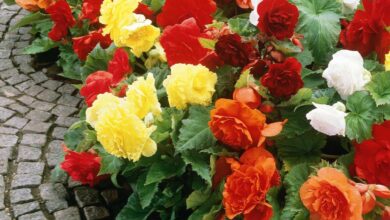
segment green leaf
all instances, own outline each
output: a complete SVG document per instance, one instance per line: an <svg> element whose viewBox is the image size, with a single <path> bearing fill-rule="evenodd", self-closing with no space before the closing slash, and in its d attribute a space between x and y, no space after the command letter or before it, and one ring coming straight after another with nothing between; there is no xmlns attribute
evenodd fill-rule
<svg viewBox="0 0 390 220"><path fill-rule="evenodd" d="M138 178L136 186L136 191L139 197L140 202L141 206L143 209L147 207L151 204L152 200L157 192L158 190L158 183L146 184L145 185L146 177L146 173L144 173Z"/></svg>
<svg viewBox="0 0 390 220"><path fill-rule="evenodd" d="M312 130L312 128L309 122L306 118L306 114L311 110L314 108L311 106L304 106L304 107L296 109L295 111L291 109L281 109L282 119L288 119L287 123L284 126L282 132L278 135L281 137L286 138L290 138L294 137L298 135L301 135L306 132Z"/></svg>
<svg viewBox="0 0 390 220"><path fill-rule="evenodd" d="M24 53L27 54L35 54L45 52L53 48L58 46L58 43L55 42L46 37L42 37L44 38L38 38L34 40L31 44L24 49Z"/></svg>
<svg viewBox="0 0 390 220"><path fill-rule="evenodd" d="M295 45L290 41L278 41L274 40L276 41L271 41L271 44L274 46L276 50L280 51L284 54L288 55L292 55L297 54L301 52L301 49Z"/></svg>
<svg viewBox="0 0 390 220"><path fill-rule="evenodd" d="M311 99L312 95L312 90L308 88L302 88L293 96L288 100L280 103L278 106L281 107L296 106L303 103L308 101Z"/></svg>
<svg viewBox="0 0 390 220"><path fill-rule="evenodd" d="M379 71L384 71L384 66L376 60L364 60L364 68L370 72Z"/></svg>
<svg viewBox="0 0 390 220"><path fill-rule="evenodd" d="M15 0L4 0L4 3L8 5L14 5L15 4Z"/></svg>
<svg viewBox="0 0 390 220"><path fill-rule="evenodd" d="M164 155L159 158L155 160L148 171L145 184L159 183L160 182L165 179L171 178L175 176L180 175L185 172L185 164L183 160L179 157L172 158L165 155Z"/></svg>
<svg viewBox="0 0 390 220"><path fill-rule="evenodd" d="M310 50L306 49L304 50L300 53L299 53L295 56L302 65L304 67L305 67L313 63L314 62L314 58L312 52Z"/></svg>
<svg viewBox="0 0 390 220"><path fill-rule="evenodd" d="M326 63L329 59L334 50L339 38L339 35L341 30L339 21L341 17L341 9L342 7L341 2L332 0L291 0L298 7L300 16L299 21L295 31L305 36L306 49L307 48L312 51L315 62L322 64Z"/></svg>
<svg viewBox="0 0 390 220"><path fill-rule="evenodd" d="M50 19L49 15L48 14L44 14L40 12L36 12L27 15L22 18L18 23L11 27L11 31L15 30L16 29L24 26L31 25L46 19Z"/></svg>
<svg viewBox="0 0 390 220"><path fill-rule="evenodd" d="M60 164L57 164L53 170L51 171L50 176L50 181L55 182L61 182L61 180L66 179L68 175L67 174L62 168L61 170Z"/></svg>
<svg viewBox="0 0 390 220"><path fill-rule="evenodd" d="M350 112L346 118L346 134L351 140L355 140L359 142L371 138L372 125L373 125L375 121L380 121L380 114L377 113L375 102L369 94L368 92L364 91L358 91L348 97L346 107Z"/></svg>
<svg viewBox="0 0 390 220"><path fill-rule="evenodd" d="M210 159L210 155L203 153L199 153L198 151L190 150L182 153L182 157L184 161L187 165L191 165L193 171L197 173L201 178L205 180L208 185L211 186L211 181L212 175L211 177Z"/></svg>
<svg viewBox="0 0 390 220"><path fill-rule="evenodd" d="M217 76L218 76L218 80L216 86L216 91L214 95L214 98L231 98L231 94L233 93L235 84L238 78L236 74L238 70L238 69L231 66L225 65L216 70Z"/></svg>
<svg viewBox="0 0 390 220"><path fill-rule="evenodd" d="M224 181L222 181L219 185L203 204L198 208L189 216L188 220L211 220L215 219L215 217L219 212L222 208L221 202L222 198L222 194L224 186Z"/></svg>
<svg viewBox="0 0 390 220"><path fill-rule="evenodd" d="M75 54L71 45L62 45L58 48L60 49L60 53L58 63L58 65L62 67L63 71L62 75L61 73L60 75L62 76L70 79L81 80L81 74L80 76L81 70L81 63L77 55Z"/></svg>
<svg viewBox="0 0 390 220"><path fill-rule="evenodd" d="M243 72L240 76L235 85L235 88L239 88L248 87L246 86L250 85L255 82L255 80L252 74L250 74L250 69L248 69L244 71Z"/></svg>
<svg viewBox="0 0 390 220"><path fill-rule="evenodd" d="M183 151L192 149L201 150L211 146L216 142L216 140L210 130L208 123L210 120L210 108L205 107L201 106L191 106L189 109L189 115L187 119L183 120L183 125L180 131L179 140L175 147L179 152L183 152Z"/></svg>
<svg viewBox="0 0 390 220"><path fill-rule="evenodd" d="M321 149L325 146L326 142L326 136L317 132L313 130L308 131L302 134L302 135L290 138L277 139L276 144L280 158L284 161L287 168L288 169L298 164L306 162L307 163L318 163L321 159Z"/></svg>
<svg viewBox="0 0 390 220"><path fill-rule="evenodd" d="M194 191L190 194L186 200L186 205L187 209L193 209L199 206L200 206L209 198L210 194L210 189L206 189L208 190L202 191L198 190Z"/></svg>
<svg viewBox="0 0 390 220"><path fill-rule="evenodd" d="M67 130L67 131L64 136L64 142L66 146L72 150L75 150L80 142L83 140L84 136L83 134L84 130L88 129L87 124L85 121L79 121L75 123Z"/></svg>
<svg viewBox="0 0 390 220"><path fill-rule="evenodd" d="M113 44L109 47L110 48L104 49L99 45L96 46L90 53L87 58L85 62L85 64L82 68L82 78L84 82L88 75L96 71L101 70L107 70L107 65L113 54L115 47Z"/></svg>
<svg viewBox="0 0 390 220"><path fill-rule="evenodd" d="M279 196L281 189L280 187L273 187L268 191L267 196L267 201L272 207L273 214L271 220L278 220L280 219L281 209L279 202Z"/></svg>
<svg viewBox="0 0 390 220"><path fill-rule="evenodd" d="M228 24L230 29L234 32L242 36L248 37L252 36L256 36L259 33L258 28L249 22L249 18L247 17L236 17L228 20Z"/></svg>
<svg viewBox="0 0 390 220"><path fill-rule="evenodd" d="M309 213L302 203L300 198L299 191L301 186L308 178L312 171L310 167L306 164L301 164L292 168L289 173L285 176L284 181L286 188L286 194L285 198L286 202L281 215L280 219L289 219L293 220L304 219L309 219Z"/></svg>
<svg viewBox="0 0 390 220"><path fill-rule="evenodd" d="M369 82L366 86L367 90L368 90L375 101L377 106L381 105L390 104L390 72L381 72L373 75L372 78L371 82Z"/></svg>
<svg viewBox="0 0 390 220"><path fill-rule="evenodd" d="M127 204L123 207L119 214L117 215L116 220L129 220L129 218L132 220L147 220L149 215L153 212L153 207L143 208L141 206L139 198L136 193L133 193L128 199L128 200Z"/></svg>
<svg viewBox="0 0 390 220"><path fill-rule="evenodd" d="M214 50L215 48L215 44L218 42L215 40L204 38L198 38L199 41L202 47L207 49Z"/></svg>
<svg viewBox="0 0 390 220"><path fill-rule="evenodd" d="M108 153L104 153L106 154L100 155L102 159L101 161L101 165L99 173L99 175L110 174L118 173L122 168L125 164L125 161L121 158L119 158L115 156Z"/></svg>
<svg viewBox="0 0 390 220"><path fill-rule="evenodd" d="M165 0L151 0L151 4L150 5L151 9L155 12L159 11L165 3Z"/></svg>

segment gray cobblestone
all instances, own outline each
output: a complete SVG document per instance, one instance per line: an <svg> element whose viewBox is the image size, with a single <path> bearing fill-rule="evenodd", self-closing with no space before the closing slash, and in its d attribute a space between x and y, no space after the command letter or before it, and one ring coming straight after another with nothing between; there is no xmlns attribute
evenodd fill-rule
<svg viewBox="0 0 390 220"><path fill-rule="evenodd" d="M98 190L87 187L78 187L74 189L75 197L77 203L79 207L84 207L92 205L95 205L100 203Z"/></svg>
<svg viewBox="0 0 390 220"><path fill-rule="evenodd" d="M41 134L24 134L22 138L21 144L27 145L35 147L40 147L44 145L46 141L46 136Z"/></svg>
<svg viewBox="0 0 390 220"><path fill-rule="evenodd" d="M28 106L32 104L36 99L30 96L24 95L17 100L23 103Z"/></svg>
<svg viewBox="0 0 390 220"><path fill-rule="evenodd" d="M18 137L15 135L0 134L0 147L11 147L15 145L17 143Z"/></svg>
<svg viewBox="0 0 390 220"><path fill-rule="evenodd" d="M5 86L0 89L0 94L4 95L6 97L14 97L20 95L21 93L20 91L11 86Z"/></svg>
<svg viewBox="0 0 390 220"><path fill-rule="evenodd" d="M18 162L23 161L37 161L40 159L42 152L40 148L31 147L27 146L19 146L19 151L17 160Z"/></svg>
<svg viewBox="0 0 390 220"><path fill-rule="evenodd" d="M38 121L44 122L48 120L51 116L51 114L50 113L38 110L33 110L29 112L26 116L26 118Z"/></svg>
<svg viewBox="0 0 390 220"><path fill-rule="evenodd" d="M54 80L48 80L41 85L42 86L51 90L55 90L63 84L64 83Z"/></svg>
<svg viewBox="0 0 390 220"><path fill-rule="evenodd" d="M24 118L22 118L18 116L15 116L13 117L6 122L5 121L5 125L13 127L20 129L24 127L27 124L28 120Z"/></svg>
<svg viewBox="0 0 390 220"><path fill-rule="evenodd" d="M2 97L0 97L0 106L4 107L15 102L14 100L8 98Z"/></svg>
<svg viewBox="0 0 390 220"><path fill-rule="evenodd" d="M30 96L35 96L39 93L43 91L44 89L43 87L36 85L34 85L32 86L24 92L27 94L32 95Z"/></svg>
<svg viewBox="0 0 390 220"><path fill-rule="evenodd" d="M24 114L28 112L29 110L30 109L17 103L15 103L10 105L9 104L9 108L18 112L22 114Z"/></svg>
<svg viewBox="0 0 390 220"><path fill-rule="evenodd" d="M5 79L6 79L12 76L19 74L18 70L15 68L11 68L13 69L9 69L2 71L0 71L0 78ZM1 63L1 59L0 61Z"/></svg>
<svg viewBox="0 0 390 220"><path fill-rule="evenodd" d="M44 101L51 102L55 101L55 100L61 95L51 90L47 89L46 89L41 92L41 93L37 95L37 98Z"/></svg>
<svg viewBox="0 0 390 220"><path fill-rule="evenodd" d="M48 79L46 75L41 72L38 72L30 75L36 83L40 83L47 80Z"/></svg>
<svg viewBox="0 0 390 220"><path fill-rule="evenodd" d="M25 81L29 79L30 78L25 75L21 74L17 75L15 75L5 80L8 83L12 85L14 85Z"/></svg>
<svg viewBox="0 0 390 220"><path fill-rule="evenodd" d="M50 123L46 123L32 120L23 128L24 133L25 132L43 133L47 133L51 125Z"/></svg>
<svg viewBox="0 0 390 220"><path fill-rule="evenodd" d="M41 184L42 176L38 175L26 174L16 174L13 178L12 183L11 181L11 186L13 189L27 187L35 187L40 185Z"/></svg>
<svg viewBox="0 0 390 220"><path fill-rule="evenodd" d="M78 109L73 107L61 105L57 105L52 111L53 114L58 116L65 117L69 116L77 112L78 110Z"/></svg>
<svg viewBox="0 0 390 220"><path fill-rule="evenodd" d="M35 102L31 104L31 107L36 109L44 111L48 111L52 109L55 105L55 104L42 101L35 101Z"/></svg>
<svg viewBox="0 0 390 220"><path fill-rule="evenodd" d="M35 84L35 82L31 80L27 80L29 81L26 81L15 86L19 91L24 91L26 90ZM28 92L27 94L29 94Z"/></svg>
<svg viewBox="0 0 390 220"><path fill-rule="evenodd" d="M29 213L34 211L39 210L39 203L35 201L27 203L21 204L20 204L13 206L13 210L15 218L16 217L18 217L24 214Z"/></svg>
<svg viewBox="0 0 390 220"><path fill-rule="evenodd" d="M110 216L108 211L105 207L95 206L87 206L89 207L85 207L83 210L87 220L102 220L107 218Z"/></svg>
<svg viewBox="0 0 390 220"><path fill-rule="evenodd" d="M78 121L78 119L74 117L58 117L55 122L58 125L62 126L69 127L73 124Z"/></svg>
<svg viewBox="0 0 390 220"><path fill-rule="evenodd" d="M53 130L52 134L52 138L53 136L54 138L62 140L64 137L65 132L66 134L67 129L62 127L55 127Z"/></svg>
<svg viewBox="0 0 390 220"><path fill-rule="evenodd" d="M76 90L75 87L69 84L66 84L64 85L59 88L58 89L57 91L61 93L64 93L71 94Z"/></svg>
<svg viewBox="0 0 390 220"><path fill-rule="evenodd" d="M18 164L17 173L18 174L30 174L39 175L43 175L43 173L45 165L43 162L21 162Z"/></svg>
<svg viewBox="0 0 390 220"><path fill-rule="evenodd" d="M80 99L70 95L66 94L65 94L61 96L57 102L59 104L68 106L75 107L79 104L80 100Z"/></svg>
<svg viewBox="0 0 390 220"><path fill-rule="evenodd" d="M54 213L54 215L56 220L81 220L78 208L76 207L70 207L68 208Z"/></svg>
<svg viewBox="0 0 390 220"><path fill-rule="evenodd" d="M42 211L37 211L39 212L35 212L30 214L26 214L19 217L18 220L45 220L47 219L43 213Z"/></svg>
<svg viewBox="0 0 390 220"><path fill-rule="evenodd" d="M19 131L17 129L8 127L0 126L0 134L15 134Z"/></svg>
<svg viewBox="0 0 390 220"><path fill-rule="evenodd" d="M11 220L11 218L8 212L7 214L5 211L0 211L0 219L3 220Z"/></svg>
<svg viewBox="0 0 390 220"><path fill-rule="evenodd" d="M10 193L10 199L12 204L15 204L23 202L28 202L34 200L33 196L31 192L31 189L27 188L22 188L24 189L19 189L11 190Z"/></svg>
<svg viewBox="0 0 390 220"><path fill-rule="evenodd" d="M0 108L0 122L4 122L5 121L15 114L15 112L11 110L1 107Z"/></svg>

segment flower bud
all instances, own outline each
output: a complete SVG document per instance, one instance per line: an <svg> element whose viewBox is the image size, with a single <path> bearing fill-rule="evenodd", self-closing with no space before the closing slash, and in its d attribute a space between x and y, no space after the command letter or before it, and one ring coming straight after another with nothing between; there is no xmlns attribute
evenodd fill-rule
<svg viewBox="0 0 390 220"><path fill-rule="evenodd" d="M257 91L251 87L246 87L242 88L236 88L233 94L233 99L243 103L250 107L250 108L255 109L259 107L261 103L261 97Z"/></svg>

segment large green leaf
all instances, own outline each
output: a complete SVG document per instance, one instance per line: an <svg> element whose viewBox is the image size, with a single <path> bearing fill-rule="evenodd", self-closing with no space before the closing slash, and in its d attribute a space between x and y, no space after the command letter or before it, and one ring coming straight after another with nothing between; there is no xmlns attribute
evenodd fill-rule
<svg viewBox="0 0 390 220"><path fill-rule="evenodd" d="M326 136L313 130L309 130L311 131L306 132L301 135L290 138L282 138L277 140L276 144L280 158L285 162L285 167L290 168L301 163L318 163L321 159L321 149L325 146L326 142Z"/></svg>
<svg viewBox="0 0 390 220"><path fill-rule="evenodd" d="M201 150L211 146L216 142L216 140L210 130L208 123L210 119L210 108L205 107L201 106L191 106L189 110L189 115L187 119L183 120L183 125L180 131L179 140L175 147L178 151L182 152L187 150L194 149Z"/></svg>
<svg viewBox="0 0 390 220"><path fill-rule="evenodd" d="M73 150L80 151L86 151L96 143L96 133L94 130L90 130L87 125L88 124L84 121L81 121L74 123L67 131L64 136L64 142L67 147Z"/></svg>
<svg viewBox="0 0 390 220"><path fill-rule="evenodd" d="M355 92L355 93L348 97L346 108L350 111L346 118L346 134L351 140L355 140L359 142L363 141L363 140L371 138L372 126L375 122L381 120L381 114L377 111L375 102L369 94L368 92L364 91Z"/></svg>
<svg viewBox="0 0 390 220"><path fill-rule="evenodd" d="M333 0L291 0L298 7L300 16L298 25L296 29L297 32L304 35L306 47L312 51L315 62L323 64L327 62L330 56L333 52L338 40L341 28L339 21L341 17L341 9L342 7L341 2Z"/></svg>
<svg viewBox="0 0 390 220"><path fill-rule="evenodd" d="M59 47L60 51L59 60L57 61L59 66L61 66L63 70L63 74L59 74L64 77L77 80L81 80L81 74L80 76L81 70L81 63L78 57L74 52L72 47L69 45L62 45Z"/></svg>
<svg viewBox="0 0 390 220"><path fill-rule="evenodd" d="M267 202L272 206L273 212L271 220L279 220L280 218L281 212L281 208L279 202L279 197L281 189L281 187L274 187L270 189L267 194Z"/></svg>
<svg viewBox="0 0 390 220"><path fill-rule="evenodd" d="M210 155L203 153L199 153L198 151L190 150L182 153L182 157L184 161L187 165L191 165L193 171L197 173L201 178L205 180L208 185L211 186L211 181L212 175L211 177L210 160Z"/></svg>
<svg viewBox="0 0 390 220"><path fill-rule="evenodd" d="M375 101L377 106L381 105L390 104L390 72L381 72L373 75L371 82L368 83L366 87Z"/></svg>
<svg viewBox="0 0 390 220"><path fill-rule="evenodd" d="M122 168L125 164L125 161L121 158L119 158L106 152L104 154L100 154L101 158L102 158L101 163L100 172L99 170L99 175L110 174L118 173Z"/></svg>
<svg viewBox="0 0 390 220"><path fill-rule="evenodd" d="M180 175L185 172L185 164L181 158L180 157L176 157L172 158L165 155L162 155L161 157L155 160L148 171L145 183L146 184L158 183L165 179L171 178L175 176Z"/></svg>
<svg viewBox="0 0 390 220"><path fill-rule="evenodd" d="M286 124L284 126L282 131L278 137L289 138L291 138L304 133L311 130L312 128L309 122L306 118L306 114L311 110L314 108L311 106L305 106L295 110L291 108L283 109L281 110L282 118L288 120Z"/></svg>
<svg viewBox="0 0 390 220"><path fill-rule="evenodd" d="M142 208L146 208L147 207L151 204L152 200L154 197L158 190L158 183L146 184L145 185L146 177L146 173L145 173L139 177L137 181L136 187L136 191L139 197L140 203Z"/></svg>
<svg viewBox="0 0 390 220"><path fill-rule="evenodd" d="M42 37L44 38L38 38L33 41L30 45L25 48L24 49L24 53L27 54L35 54L45 52L53 48L58 46L58 43L55 42L46 37Z"/></svg>
<svg viewBox="0 0 390 220"><path fill-rule="evenodd" d="M307 179L312 172L310 167L306 164L301 164L292 168L289 173L285 176L284 181L286 188L286 195L285 197L286 201L285 206L282 211L281 217L280 219L298 220L302 220L309 219L309 213L307 209L303 205L300 198L299 191L301 186Z"/></svg>
<svg viewBox="0 0 390 220"><path fill-rule="evenodd" d="M18 23L11 27L11 31L24 26L31 25L46 19L50 19L49 15L48 14L44 14L40 12L36 12L27 15L22 18Z"/></svg>
<svg viewBox="0 0 390 220"><path fill-rule="evenodd" d="M98 44L90 53L87 58L85 62L85 64L82 68L82 80L84 81L87 77L90 74L96 71L101 70L107 70L107 67L108 63L112 56L115 48L115 46L113 45L106 49L104 49Z"/></svg>
<svg viewBox="0 0 390 220"><path fill-rule="evenodd" d="M133 193L128 199L128 201L119 214L117 215L116 220L130 220L128 219L135 220L146 220L151 213L152 213L153 209L152 207L144 208L141 206L139 198L136 193Z"/></svg>
<svg viewBox="0 0 390 220"><path fill-rule="evenodd" d="M221 202L222 198L222 194L224 186L224 181L219 184L219 185L204 203L192 213L188 220L214 220L217 214L218 214L222 207Z"/></svg>
<svg viewBox="0 0 390 220"><path fill-rule="evenodd" d="M245 37L254 36L259 33L258 28L249 22L249 18L240 17L236 17L228 20L228 24L230 29L234 32L242 36L247 36Z"/></svg>
<svg viewBox="0 0 390 220"><path fill-rule="evenodd" d="M187 209L192 209L202 205L209 197L210 195L210 189L206 189L208 190L202 191L198 190L194 191L190 194L186 200L186 205Z"/></svg>

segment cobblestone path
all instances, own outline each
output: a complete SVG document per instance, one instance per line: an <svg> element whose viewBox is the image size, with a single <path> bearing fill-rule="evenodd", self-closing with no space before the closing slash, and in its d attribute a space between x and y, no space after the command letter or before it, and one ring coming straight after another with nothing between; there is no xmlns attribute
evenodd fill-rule
<svg viewBox="0 0 390 220"><path fill-rule="evenodd" d="M77 120L78 107L81 103L81 99L77 95L77 91L70 85L49 78L42 72L37 72L30 66L31 56L22 54L23 48L30 44L29 28L22 28L11 32L10 27L23 17L27 13L16 6L7 6L0 0L1 9L0 14L0 220L36 220L53 219L64 220L97 219L108 215L107 208L87 205L99 203L97 196L101 198L96 190L85 187L79 187L72 191L76 196L76 203L82 210L68 202L69 196L67 188L78 185L64 179L65 184L59 183L50 183L50 171L61 159L63 155L61 145L63 134L70 125Z"/></svg>

